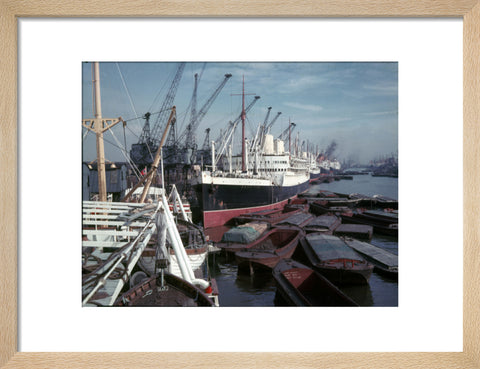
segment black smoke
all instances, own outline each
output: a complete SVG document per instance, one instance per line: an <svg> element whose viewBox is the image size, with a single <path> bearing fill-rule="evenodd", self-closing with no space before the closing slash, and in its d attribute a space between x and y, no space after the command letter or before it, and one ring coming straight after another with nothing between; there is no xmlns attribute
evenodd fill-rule
<svg viewBox="0 0 480 369"><path fill-rule="evenodd" d="M328 158L331 158L337 146L337 143L334 141L332 141L325 151L324 156Z"/></svg>

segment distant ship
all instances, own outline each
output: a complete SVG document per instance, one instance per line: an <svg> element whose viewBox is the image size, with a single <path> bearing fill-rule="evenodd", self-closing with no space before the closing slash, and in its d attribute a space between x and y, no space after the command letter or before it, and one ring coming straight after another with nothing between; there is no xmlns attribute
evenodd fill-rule
<svg viewBox="0 0 480 369"><path fill-rule="evenodd" d="M316 155L310 154L306 154L308 155L310 182L312 182L319 178L322 174L326 173L328 171L324 170L322 172L322 169L315 159Z"/></svg>
<svg viewBox="0 0 480 369"><path fill-rule="evenodd" d="M339 161L335 159L331 160L327 159L324 159L320 161L319 165L325 173L336 172L337 172L341 169L341 165Z"/></svg>

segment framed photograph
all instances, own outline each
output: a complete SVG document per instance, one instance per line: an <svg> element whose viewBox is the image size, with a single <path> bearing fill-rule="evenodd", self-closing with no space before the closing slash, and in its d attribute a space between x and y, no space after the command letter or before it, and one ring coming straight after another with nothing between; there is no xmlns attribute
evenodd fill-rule
<svg viewBox="0 0 480 369"><path fill-rule="evenodd" d="M215 367L233 366L248 367L311 367L326 366L411 367L415 366L476 367L480 364L479 348L477 255L476 251L477 165L479 66L480 9L477 2L430 1L399 3L392 1L301 5L253 3L244 8L233 2L226 8L210 1L202 7L188 2L171 8L164 4L152 5L107 4L81 4L72 9L52 0L36 5L4 1L0 6L2 13L1 115L4 119L1 140L4 163L2 174L2 237L4 241L1 256L1 367L92 367L100 364L109 367ZM94 160L82 154L80 115L84 128L89 126L84 108L91 112L95 95L82 90L94 72L96 59L105 70L106 100L127 108L137 97L120 100L119 90L128 84L122 71L138 79L145 90L148 81L141 82L148 61L151 68L159 65L173 77L176 69L186 67L187 73L203 75L206 65L225 76L221 89L230 77L225 69L235 69L236 75L254 67L253 79L278 92L286 80L283 105L291 108L316 130L326 132L329 123L341 125L344 107L363 117L358 130L341 143L353 149L363 132L371 134L371 146L392 147L389 136L398 142L398 151L377 164L390 169L398 160L400 168L382 175L399 176L399 198L402 213L398 252L403 272L391 300L381 300L372 289L376 303L363 302L361 308L268 308L270 302L242 309L235 298L219 309L88 308L87 299L102 307L102 296L87 290L79 302L78 246L72 247L79 232L82 176L75 162L95 170ZM321 154L307 138L303 145L298 137L288 152L315 158L331 169L338 163L326 154L335 151L335 143L322 142L326 149ZM317 91L322 83L329 87L323 101L334 101L336 85L344 85L347 105L326 107L310 103L307 86ZM259 168L256 159L233 157L234 171L249 173L242 166ZM282 151L279 137L268 146L270 133L264 132L262 150ZM278 136L291 134L292 122L279 119ZM83 228L81 242L97 243L94 229ZM392 136L372 128L377 121L399 133ZM107 181L118 183L125 173L111 169ZM200 155L198 167L219 165L212 154L211 165ZM359 91L373 91L370 109L367 95L359 100ZM268 105L266 101L254 124L263 120ZM122 84L108 85L118 70ZM191 328L192 321L209 323L199 330ZM212 90L219 82L204 73ZM354 328L347 337L334 329ZM283 162L277 162L271 171L284 171ZM311 123L298 111L308 111L313 118ZM349 74L362 76L348 86ZM226 110L235 110L228 101L221 101ZM239 93L237 84L227 95ZM385 105L380 102L386 95L391 97ZM193 338L205 333L210 339ZM307 77L328 75L333 79ZM245 288L233 279L232 286ZM328 333L315 338L319 330ZM369 332L360 339L359 331Z"/></svg>

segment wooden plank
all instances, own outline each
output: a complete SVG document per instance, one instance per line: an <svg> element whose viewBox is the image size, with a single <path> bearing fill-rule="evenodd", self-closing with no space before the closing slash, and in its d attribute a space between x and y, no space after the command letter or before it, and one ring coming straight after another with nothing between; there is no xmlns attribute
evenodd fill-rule
<svg viewBox="0 0 480 369"><path fill-rule="evenodd" d="M95 213L93 214L99 213L118 214L129 214L129 211L127 211L124 209L102 209L97 208L93 209L82 209L82 210L84 214L88 214Z"/></svg>
<svg viewBox="0 0 480 369"><path fill-rule="evenodd" d="M129 215L125 214L119 215L119 218L124 219L126 219L132 221L135 219L145 216L149 213L155 210L153 209L149 209L147 210L141 211L137 213L134 213Z"/></svg>
<svg viewBox="0 0 480 369"><path fill-rule="evenodd" d="M148 204L142 203L136 203L114 202L107 202L87 201L82 201L83 207L99 207L110 208L114 207L121 208L139 208L143 207Z"/></svg>
<svg viewBox="0 0 480 369"><path fill-rule="evenodd" d="M103 219L111 219L118 220L120 216L116 215L100 214L84 214L83 217L84 220L88 220Z"/></svg>
<svg viewBox="0 0 480 369"><path fill-rule="evenodd" d="M106 247L119 248L124 246L128 244L130 242L113 242L95 241L82 241L82 246L85 247L98 247L98 248L102 247Z"/></svg>
<svg viewBox="0 0 480 369"><path fill-rule="evenodd" d="M132 222L127 221L105 220L84 220L82 223L83 226L87 226L90 225L95 226L99 225L104 226L116 226L135 227L144 227L146 224L146 222L138 222L140 221Z"/></svg>
<svg viewBox="0 0 480 369"><path fill-rule="evenodd" d="M93 230L85 229L81 231L83 235L102 236L126 237L136 237L141 233L138 231L133 231L135 230L130 231L122 230L111 230L107 229L103 230Z"/></svg>

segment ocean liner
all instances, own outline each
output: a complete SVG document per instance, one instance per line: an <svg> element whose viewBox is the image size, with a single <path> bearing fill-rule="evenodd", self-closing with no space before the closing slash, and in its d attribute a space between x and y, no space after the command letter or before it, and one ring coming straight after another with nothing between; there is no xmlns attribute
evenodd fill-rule
<svg viewBox="0 0 480 369"><path fill-rule="evenodd" d="M219 146L218 153L215 153L215 143L212 141L212 164L209 170L198 170L194 180L194 187L202 214L204 227L208 228L223 225L233 218L241 214L262 210L277 208L282 206L308 188L310 176L307 155L293 155L289 139L289 150L285 151L285 144L283 140L279 139L274 140L273 136L267 133L257 131L257 135L250 142L245 137L245 112L244 93L242 93L243 100L242 107L242 155L232 155L232 146L231 142L237 125L233 123Z"/></svg>

